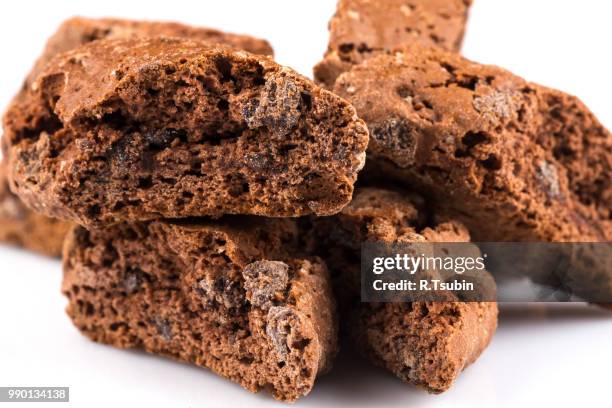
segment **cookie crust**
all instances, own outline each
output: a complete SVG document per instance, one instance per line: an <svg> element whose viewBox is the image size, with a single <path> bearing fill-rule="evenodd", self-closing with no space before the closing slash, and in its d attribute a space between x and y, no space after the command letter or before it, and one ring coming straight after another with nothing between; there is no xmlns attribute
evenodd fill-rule
<svg viewBox="0 0 612 408"><path fill-rule="evenodd" d="M383 2L368 0L339 0L336 12L329 24L330 37L328 47L323 61L313 68L315 79L330 89L339 75L352 67L374 56L388 52L398 47L415 43L436 47L453 52L459 52L463 37L471 0L387 0Z"/></svg>
<svg viewBox="0 0 612 408"><path fill-rule="evenodd" d="M47 215L72 220L87 226L102 226L118 222L208 215L217 217L226 214L250 214L272 216L326 215L336 213L350 201L357 174L364 164L368 135L367 129L348 102L314 85L307 79L267 58L208 46L202 42L165 38L96 41L59 56L48 65L25 98L12 105L5 116L3 146L9 165L12 188L28 206Z"/></svg>
<svg viewBox="0 0 612 408"><path fill-rule="evenodd" d="M110 18L103 18L97 19L81 17L72 17L61 24L56 31L47 41L42 53L24 82L24 90L28 89L50 60L57 55L93 41L105 39L126 39L140 37L154 37L158 36L187 38L224 46L238 50L244 50L255 54L273 56L273 50L269 43L265 40L249 36L223 32L215 29L191 26L174 22L144 21Z"/></svg>
<svg viewBox="0 0 612 408"><path fill-rule="evenodd" d="M6 243L43 254L52 257L60 257L65 236L70 227L70 223L42 216L32 211L23 204L19 198L10 191L4 167L0 162L0 242Z"/></svg>
<svg viewBox="0 0 612 408"><path fill-rule="evenodd" d="M611 216L612 212L612 136L580 100L564 93L528 82L498 67L477 64L454 54L430 47L413 45L391 55L378 56L342 75L335 84L335 92L353 102L358 112L368 124L371 134L366 172L378 178L393 179L427 195L442 213L448 213L468 226L474 241L567 241L574 242L609 241L612 236Z"/></svg>
<svg viewBox="0 0 612 408"><path fill-rule="evenodd" d="M385 368L404 381L421 387L432 393L439 393L448 389L463 370L477 359L489 344L497 326L497 302L422 302L370 303L360 302L360 246L364 242L470 242L469 232L461 223L445 218L437 218L427 213L427 206L419 196L387 188L362 187L356 191L353 201L339 214L329 219L313 219L311 227L315 237L311 246L316 247L329 266L341 314L341 321L346 323L345 329L359 351L377 365ZM449 293L449 300L457 300L453 295Z"/></svg>
<svg viewBox="0 0 612 408"><path fill-rule="evenodd" d="M266 389L278 400L294 401L310 391L317 376L329 370L337 349L337 319L325 264L319 258L302 258L291 255L298 239L294 221L287 219L258 219L241 217L229 220L173 223L161 221L147 223L119 224L109 228L89 231L77 226L69 234L65 248L63 291L70 301L67 310L76 327L92 340L122 348L136 348L208 368L253 392Z"/></svg>

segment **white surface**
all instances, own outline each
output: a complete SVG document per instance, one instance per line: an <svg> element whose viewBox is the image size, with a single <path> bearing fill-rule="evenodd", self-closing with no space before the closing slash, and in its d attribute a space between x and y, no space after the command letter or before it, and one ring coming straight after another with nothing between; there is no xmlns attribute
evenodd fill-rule
<svg viewBox="0 0 612 408"><path fill-rule="evenodd" d="M314 391L296 406L357 407L393 406L412 407L454 407L609 406L609 370L612 365L612 315L589 306L579 305L514 305L503 308L498 332L486 353L458 379L452 390L436 397L401 383L385 372L371 367L353 355L342 355L334 371L317 382ZM65 301L59 293L61 275L60 263L7 247L0 247L0 386L71 386L71 407L144 406L155 407L260 406L282 406L264 394L253 395L207 371L139 353L122 351L91 343L79 335L63 312ZM174 20L262 36L272 41L278 60L308 75L326 47L326 25L335 7L334 0L302 2L273 0L175 1L20 1L0 3L0 51L3 57L0 93L0 106L6 105L45 42L60 21L72 15L107 16ZM477 0L472 12L463 53L474 60L501 65L531 80L574 93L590 106L608 128L612 127L612 112L609 101L612 60L610 54L612 3L603 1L519 0Z"/></svg>

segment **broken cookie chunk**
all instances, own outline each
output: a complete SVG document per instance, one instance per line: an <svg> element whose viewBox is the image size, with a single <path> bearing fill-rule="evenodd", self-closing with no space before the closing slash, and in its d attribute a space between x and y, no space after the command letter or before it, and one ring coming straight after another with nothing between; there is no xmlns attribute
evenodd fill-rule
<svg viewBox="0 0 612 408"><path fill-rule="evenodd" d="M456 293L446 292L449 302L431 302L427 301L372 303L360 301L361 265L360 258L361 244L367 242L390 243L437 243L470 242L469 232L462 224L452 220L440 220L428 213L422 198L390 189L365 187L357 190L352 202L337 216L322 218L312 218L309 225L310 236L307 246L321 255L329 266L335 293L338 299L344 329L359 350L377 365L386 368L404 381L420 386L433 393L439 393L448 389L463 370L477 359L490 342L497 325L497 302L462 302ZM488 274L480 278L483 283L493 282ZM488 300L495 297L484 295Z"/></svg>
<svg viewBox="0 0 612 408"><path fill-rule="evenodd" d="M65 236L70 227L70 223L46 217L33 212L23 204L19 198L10 191L6 176L4 164L0 163L0 241L53 257L60 257Z"/></svg>
<svg viewBox="0 0 612 408"><path fill-rule="evenodd" d="M341 75L336 82L334 91L352 102L372 131L365 174L370 179L394 180L426 195L442 213L448 213L468 227L474 240L482 242L512 241L575 242L603 242L612 240L612 135L576 97L526 81L498 67L477 64L452 53L431 47L412 45L389 55L380 55Z"/></svg>
<svg viewBox="0 0 612 408"><path fill-rule="evenodd" d="M65 250L63 291L69 300L67 311L76 326L92 340L123 348L136 348L208 368L253 392L267 389L279 400L294 401L310 392L317 376L329 370L337 349L337 319L326 267L319 258L303 259L291 255L297 244L297 229L292 219L226 218L215 222L210 221L174 223L162 221L118 225L103 229L89 231L77 226L70 233Z"/></svg>
<svg viewBox="0 0 612 408"><path fill-rule="evenodd" d="M249 36L223 32L215 29L191 26L173 22L142 21L111 18L96 19L80 17L73 17L63 22L54 34L49 38L41 55L25 81L24 86L26 90L43 70L46 65L54 56L73 49L90 42L103 39L125 39L139 37L155 37L160 36L186 38L224 46L238 50L244 50L256 54L273 56L273 50L267 41Z"/></svg>
<svg viewBox="0 0 612 408"><path fill-rule="evenodd" d="M199 40L209 43L263 55L272 55L272 50L267 41L244 35L238 35L207 28L199 28L171 22L136 21L110 18L96 19L74 17L65 21L49 39L42 53L31 70L15 100L23 98L44 68L54 56L95 40L158 36L181 37ZM40 215L26 207L17 196L10 192L4 169L0 169L0 218L2 222L0 226L0 241L8 242L49 256L60 257L64 238L69 227L69 223ZM166 138L172 137L165 133Z"/></svg>
<svg viewBox="0 0 612 408"><path fill-rule="evenodd" d="M447 51L458 52L462 42L469 8L472 0L388 0L382 1L360 0L339 0L336 12L329 24L330 37L328 47L323 61L314 68L314 78L328 88L332 88L336 78L342 73L349 70L356 65L372 57L392 50L397 47L415 43L439 47Z"/></svg>
<svg viewBox="0 0 612 408"><path fill-rule="evenodd" d="M367 127L355 114L354 108L344 100L316 86L307 79L265 57L210 47L200 42L179 39L158 38L96 41L56 57L45 69L25 96L11 106L5 116L3 146L9 164L12 187L27 205L46 215L72 220L84 226L102 226L124 221L244 214L293 217L308 214L327 215L339 212L350 200L357 175L364 164L368 137Z"/></svg>

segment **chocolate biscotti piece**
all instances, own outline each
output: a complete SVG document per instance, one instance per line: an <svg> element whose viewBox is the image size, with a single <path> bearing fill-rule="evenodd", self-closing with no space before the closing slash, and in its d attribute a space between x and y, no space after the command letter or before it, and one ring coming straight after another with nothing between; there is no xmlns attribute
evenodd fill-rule
<svg viewBox="0 0 612 408"><path fill-rule="evenodd" d="M56 55L92 41L107 38L125 38L149 36L185 37L237 49L242 49L256 54L273 55L272 49L267 41L243 35L231 34L208 28L198 28L170 22L152 22L115 19L93 19L74 17L64 22L49 39L42 54L24 82L23 87L15 99L23 98L36 77L41 73L47 63ZM51 256L60 256L64 237L69 227L69 223L40 215L27 208L18 197L10 192L4 169L0 169L0 241L7 242Z"/></svg>
<svg viewBox="0 0 612 408"><path fill-rule="evenodd" d="M0 162L0 242L11 244L52 257L60 257L65 236L70 227L69 223L39 215L26 207L17 196L10 191L6 177L6 171L4 165Z"/></svg>
<svg viewBox="0 0 612 408"><path fill-rule="evenodd" d="M348 102L314 85L307 79L265 57L209 47L200 42L178 39L157 38L153 39L99 40L60 55L50 63L22 100L13 104L4 116L3 148L9 163L12 188L27 205L47 215L73 220L85 226L112 224L121 220L129 221L211 215L248 214L275 216L323 215L336 213L350 201L357 174L364 164L368 137L367 129Z"/></svg>
<svg viewBox="0 0 612 408"><path fill-rule="evenodd" d="M337 350L337 320L326 268L320 258L301 259L290 254L298 239L294 220L288 219L266 219L239 217L230 220L175 223L161 221L119 225L89 232L78 226L68 236L64 254L64 272L63 291L69 300L67 312L77 327L92 340L123 348L136 348L208 368L253 392L266 388L279 400L293 401L309 392L317 375L328 371Z"/></svg>
<svg viewBox="0 0 612 408"><path fill-rule="evenodd" d="M173 22L138 21L110 18L97 19L78 17L73 17L63 22L54 34L49 38L41 55L24 83L24 89L28 88L43 70L45 66L54 56L95 40L106 39L124 39L136 37L153 37L160 36L186 38L229 47L238 50L242 50L261 55L273 55L273 51L268 41L249 36L223 32L216 29L195 27Z"/></svg>
<svg viewBox="0 0 612 408"><path fill-rule="evenodd" d="M425 204L420 197L407 195L390 189L372 188L363 188L356 191L353 201L337 216L313 219L311 229L314 236L310 245L316 247L328 264L342 313L341 321L350 323L348 330L358 349L376 364L389 370L402 380L422 387L435 394L447 390L464 368L476 360L489 343L497 327L497 304L493 302L430 302L360 303L360 249L363 242L422 242L469 242L470 238L466 228L460 223L450 220L437 220L427 213ZM449 293L451 299L457 295Z"/></svg>
<svg viewBox="0 0 612 408"><path fill-rule="evenodd" d="M328 47L323 61L314 68L315 79L330 89L333 85L335 80L341 73L349 70L352 66L372 57L404 45L415 43L438 47L453 52L459 52L462 41L471 0L387 0L383 1L363 0L339 0L336 12L329 24L330 37Z"/></svg>
<svg viewBox="0 0 612 408"><path fill-rule="evenodd" d="M391 55L382 55L369 60L338 78L334 91L353 102L359 114L368 124L371 134L366 173L400 181L425 194L445 213L449 213L468 227L474 241L562 241L579 242L608 241L612 239L612 135L576 97L528 82L500 68L473 63L455 54L428 47L413 45Z"/></svg>

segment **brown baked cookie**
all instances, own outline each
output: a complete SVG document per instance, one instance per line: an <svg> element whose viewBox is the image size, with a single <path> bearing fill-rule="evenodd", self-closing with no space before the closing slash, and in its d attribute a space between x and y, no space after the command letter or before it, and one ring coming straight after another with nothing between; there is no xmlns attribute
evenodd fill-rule
<svg viewBox="0 0 612 408"><path fill-rule="evenodd" d="M164 221L118 225L104 229L88 231L76 226L68 236L64 254L64 272L63 291L69 300L67 312L77 327L92 340L123 348L136 348L208 368L253 392L266 388L279 400L294 401L311 390L316 376L329 370L337 349L337 320L326 268L320 258L302 259L291 255L298 238L294 220L238 217L215 222L196 222L174 223Z"/></svg>
<svg viewBox="0 0 612 408"><path fill-rule="evenodd" d="M9 189L4 165L0 162L0 242L8 243L52 257L60 257L65 236L70 227L69 223L39 215L27 208Z"/></svg>
<svg viewBox="0 0 612 408"><path fill-rule="evenodd" d="M35 79L54 56L95 40L107 38L126 38L148 36L161 36L182 37L205 41L212 44L218 44L263 55L273 55L272 49L267 41L243 35L231 34L208 28L198 28L171 22L152 22L115 19L92 19L75 17L65 21L49 39L40 57L24 82L23 88L16 98L22 98ZM0 169L0 228L0 241L9 242L51 256L60 256L64 237L69 227L68 223L39 215L29 209L9 190L4 169Z"/></svg>
<svg viewBox="0 0 612 408"><path fill-rule="evenodd" d="M376 188L362 188L356 190L353 201L339 214L333 217L312 219L311 230L315 239L310 239L308 246L316 248L329 266L335 291L338 297L341 313L341 321L350 323L349 331L359 350L375 363L391 371L402 380L422 387L433 393L443 392L449 388L463 369L476 360L489 343L497 327L497 302L415 302L393 303L360 303L360 246L365 242L469 242L470 238L466 228L455 221L432 221L421 199L392 190ZM451 299L456 295L448 293Z"/></svg>
<svg viewBox="0 0 612 408"><path fill-rule="evenodd" d="M167 36L193 38L215 44L220 44L262 55L272 55L273 51L267 41L247 36L225 33L213 29L192 27L177 23L151 22L111 19L92 19L75 17L65 21L49 39L42 54L27 77L19 97L23 95L47 63L56 55L92 41L105 38L127 38L141 36ZM29 209L9 190L4 169L0 169L0 241L7 242L51 256L60 256L64 237L69 227L69 223L39 215Z"/></svg>
<svg viewBox="0 0 612 408"><path fill-rule="evenodd" d="M430 197L441 212L450 214L468 226L474 241L608 241L612 239L612 136L576 97L528 82L500 68L473 63L455 54L428 47L413 45L391 55L382 55L369 60L338 78L334 91L353 102L359 114L367 123L371 133L367 170L368 175L397 180Z"/></svg>
<svg viewBox="0 0 612 408"><path fill-rule="evenodd" d="M56 55L73 49L90 42L102 39L124 39L138 37L153 37L158 36L186 38L196 40L200 40L212 44L217 44L261 55L273 55L273 51L268 41L249 36L222 32L214 29L195 27L173 22L138 21L110 18L95 19L79 17L73 17L63 22L54 34L49 38L41 55L24 83L24 91L28 88L42 71L47 63Z"/></svg>
<svg viewBox="0 0 612 408"><path fill-rule="evenodd" d="M275 216L323 215L336 213L350 201L355 180L364 163L368 136L367 129L348 102L314 85L307 79L265 57L208 47L200 42L178 39L157 38L95 41L54 58L22 100L13 104L4 116L3 148L9 164L12 188L27 205L47 215L73 220L87 226L111 224L123 220L129 221L209 215L248 214Z"/></svg>
<svg viewBox="0 0 612 408"><path fill-rule="evenodd" d="M365 0L339 0L336 12L329 24L330 38L328 47L323 61L313 68L315 79L326 87L331 89L336 78L342 73L349 70L352 66L372 57L404 45L415 43L438 47L453 52L459 52L462 41L471 0L387 0L383 1Z"/></svg>
<svg viewBox="0 0 612 408"><path fill-rule="evenodd" d="M495 331L497 324L497 302L413 302L411 303L374 303L360 307L355 324L355 340L362 352L376 364L385 368L407 383L414 384L432 393L440 393L449 389L462 371L476 360L488 345Z"/></svg>

